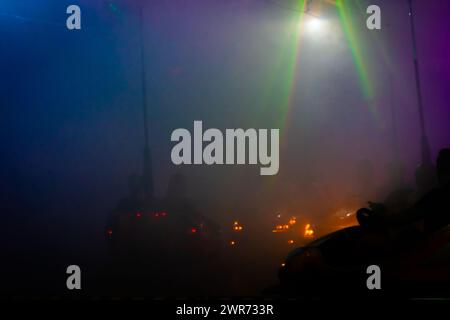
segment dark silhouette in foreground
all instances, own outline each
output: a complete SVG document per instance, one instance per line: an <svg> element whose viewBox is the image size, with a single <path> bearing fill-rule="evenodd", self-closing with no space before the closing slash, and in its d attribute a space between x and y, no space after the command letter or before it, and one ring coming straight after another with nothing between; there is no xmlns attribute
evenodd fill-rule
<svg viewBox="0 0 450 320"><path fill-rule="evenodd" d="M140 294L161 296L173 293L175 288L179 294L201 293L201 285L205 281L199 281L198 277L202 276L202 280L207 279L204 275L203 269L207 264L216 262L220 249L219 231L217 226L202 214L187 197L187 185L185 177L180 174L175 174L170 179L167 192L165 197L157 198L145 192L139 176L131 176L130 181L130 194L125 198L121 200L108 219L106 234L108 242L110 262L108 266L107 277L116 281L111 291L123 295Z"/></svg>
<svg viewBox="0 0 450 320"><path fill-rule="evenodd" d="M449 200L450 192L450 149L443 149L438 154L436 172L439 185L426 193L410 207L400 212L392 212L387 205L370 203L371 209L363 208L358 211L357 215L360 225L371 228L403 228L414 223L419 223L425 233L430 234L442 228L450 223L450 204ZM433 176L424 177L422 170L418 170L422 172L416 172L416 178L419 192L423 192L426 187L431 188Z"/></svg>
<svg viewBox="0 0 450 320"><path fill-rule="evenodd" d="M280 287L282 294L299 296L323 295L340 293L355 294L374 292L367 289L366 281L369 276L366 271L368 266L377 265L381 268L383 293L401 293L407 296L441 295L450 297L450 201L450 149L444 149L439 152L436 169L439 186L427 192L409 207L399 211L389 210L390 206L385 204L370 203L370 207L358 210L357 215L359 225L340 230L320 238L303 247L296 249L289 254L279 272ZM418 188L429 186L434 179L430 176L426 177L420 176Z"/></svg>

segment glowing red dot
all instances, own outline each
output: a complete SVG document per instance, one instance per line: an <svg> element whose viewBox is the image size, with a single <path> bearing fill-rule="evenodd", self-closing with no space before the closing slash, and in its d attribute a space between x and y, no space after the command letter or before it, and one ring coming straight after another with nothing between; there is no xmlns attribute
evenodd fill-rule
<svg viewBox="0 0 450 320"><path fill-rule="evenodd" d="M137 218L139 218L143 215L139 212L137 212L136 215Z"/></svg>
<svg viewBox="0 0 450 320"><path fill-rule="evenodd" d="M196 233L197 231L197 229L196 228L192 228L191 231L191 233Z"/></svg>

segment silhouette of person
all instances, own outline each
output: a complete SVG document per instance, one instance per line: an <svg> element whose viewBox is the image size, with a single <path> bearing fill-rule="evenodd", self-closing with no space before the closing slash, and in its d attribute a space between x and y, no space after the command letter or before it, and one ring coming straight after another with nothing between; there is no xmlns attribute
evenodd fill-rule
<svg viewBox="0 0 450 320"><path fill-rule="evenodd" d="M437 165L436 169L439 186L428 192L423 196L411 207L396 215L384 215L383 208L371 207L371 209L363 208L357 211L357 218L361 226L385 226L390 225L396 227L400 227L413 222L423 221L423 229L426 234L432 233L450 224L450 149L442 149L439 153L437 160ZM420 171L415 174L423 188L429 187L433 180L433 175L426 173ZM421 174L427 174L427 177L422 177Z"/></svg>
<svg viewBox="0 0 450 320"><path fill-rule="evenodd" d="M437 175L439 186L427 193L414 205L409 214L418 219L423 219L424 225L424 231L427 233L431 233L440 229L449 224L450 224L450 149L441 149L438 155L436 166ZM424 183L432 183L432 181L424 181Z"/></svg>
<svg viewBox="0 0 450 320"><path fill-rule="evenodd" d="M128 196L120 201L116 209L116 210L120 212L127 211L135 211L140 209L145 202L146 198L143 186L143 181L142 176L134 174L130 175L128 180L129 194Z"/></svg>
<svg viewBox="0 0 450 320"><path fill-rule="evenodd" d="M399 161L391 161L386 166L386 170L388 174L388 179L387 184L380 189L379 194L387 194L383 202L373 202L369 201L369 208L362 208L357 213L357 218L361 226L379 227L383 226L391 217L391 216L402 212L411 206L412 202L410 202L411 194L413 194L413 189L408 187L404 182L404 171L403 164Z"/></svg>

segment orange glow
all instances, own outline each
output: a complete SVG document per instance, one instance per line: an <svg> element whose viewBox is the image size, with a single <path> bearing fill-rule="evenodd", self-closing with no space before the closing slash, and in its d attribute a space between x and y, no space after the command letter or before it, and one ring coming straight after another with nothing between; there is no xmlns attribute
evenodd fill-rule
<svg viewBox="0 0 450 320"><path fill-rule="evenodd" d="M234 221L233 225L233 229L235 232L239 232L243 231L243 226L241 225L240 224L238 221Z"/></svg>
<svg viewBox="0 0 450 320"><path fill-rule="evenodd" d="M273 233L286 232L286 228L287 229L290 227L287 225L276 225L274 229L272 231ZM284 227L287 226L287 228Z"/></svg>
<svg viewBox="0 0 450 320"><path fill-rule="evenodd" d="M297 218L293 217L289 220L288 224L289 222L289 225L294 225L296 223L296 219Z"/></svg>
<svg viewBox="0 0 450 320"><path fill-rule="evenodd" d="M341 209L336 212L333 216L332 220L330 222L330 231L333 231L345 228L352 226L358 225L357 219L356 216L356 209L350 209L346 208L348 209Z"/></svg>
<svg viewBox="0 0 450 320"><path fill-rule="evenodd" d="M312 229L310 224L306 224L304 230L304 237L306 238L310 238L314 237L314 230Z"/></svg>
<svg viewBox="0 0 450 320"><path fill-rule="evenodd" d="M231 240L230 243L231 246L233 246L237 243L233 240Z"/></svg>
<svg viewBox="0 0 450 320"><path fill-rule="evenodd" d="M285 263L283 263L282 262L281 267L284 267L285 265Z"/></svg>
<svg viewBox="0 0 450 320"><path fill-rule="evenodd" d="M288 244L293 244L294 242L294 240L288 240Z"/></svg>

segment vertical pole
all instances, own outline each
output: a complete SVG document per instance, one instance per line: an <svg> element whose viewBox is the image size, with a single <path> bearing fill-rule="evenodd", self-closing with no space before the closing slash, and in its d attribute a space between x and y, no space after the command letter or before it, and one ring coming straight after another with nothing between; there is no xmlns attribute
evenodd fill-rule
<svg viewBox="0 0 450 320"><path fill-rule="evenodd" d="M417 96L419 117L420 118L421 142L422 164L431 165L431 159L429 142L426 133L424 114L422 98L421 85L420 78L419 65L417 55L416 37L415 30L414 19L412 5L412 0L408 0L411 32L413 51L413 56L415 72L415 79Z"/></svg>
<svg viewBox="0 0 450 320"><path fill-rule="evenodd" d="M140 11L140 42L141 64L142 70L141 74L142 90L142 102L143 114L144 136L144 143L143 166L143 185L144 191L146 195L152 197L153 195L153 183L151 153L149 145L149 131L148 116L147 99L146 88L147 84L146 75L146 70L144 41L144 1L142 0Z"/></svg>

